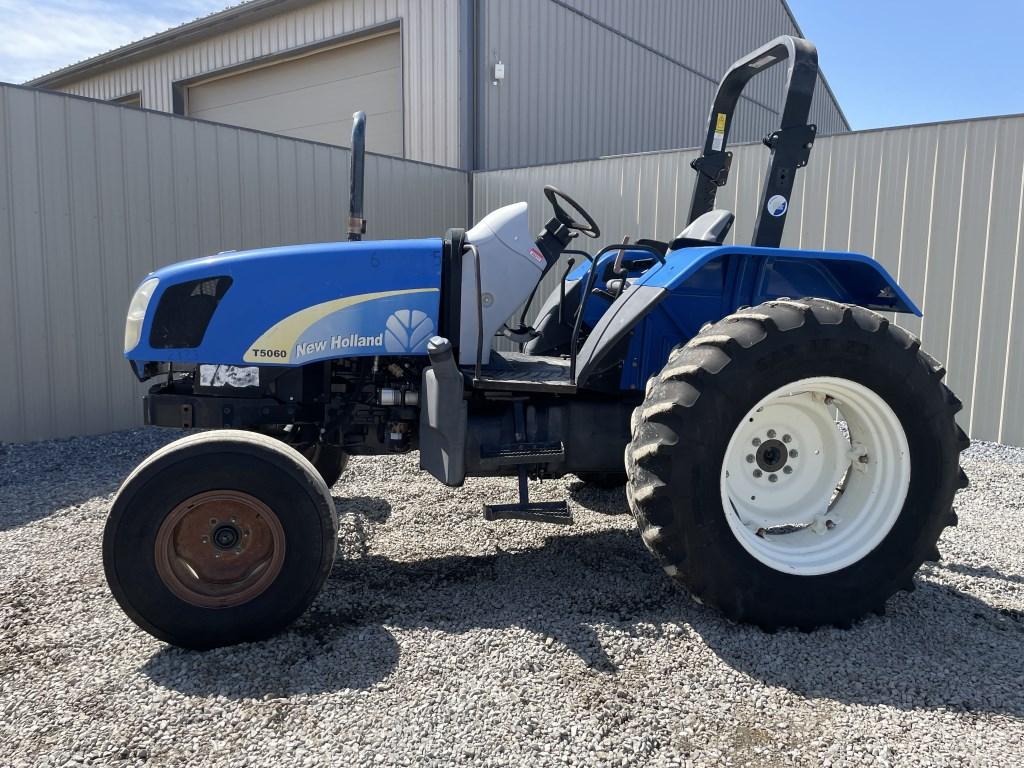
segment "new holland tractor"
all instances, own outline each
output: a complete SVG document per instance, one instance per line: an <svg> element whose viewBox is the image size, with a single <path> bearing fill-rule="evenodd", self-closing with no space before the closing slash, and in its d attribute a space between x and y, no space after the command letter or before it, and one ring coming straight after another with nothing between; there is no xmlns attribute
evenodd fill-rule
<svg viewBox="0 0 1024 768"><path fill-rule="evenodd" d="M362 121L356 113L349 241L232 252L175 264L148 275L130 300L124 352L139 380L154 380L143 405L147 424L204 430L172 442L146 459L122 484L106 525L102 550L106 575L118 604L146 632L181 647L205 648L267 637L287 626L310 605L333 567L338 520L330 489L349 456L419 452L419 467L447 486L461 486L467 477L503 475L518 478L519 503L484 505L484 518L571 524L568 504L531 502L527 481L574 474L588 483L623 485L642 540L671 579L730 619L766 628L848 626L912 585L922 561L938 558L937 541L945 526L955 525L954 494L968 483L958 459L969 440L953 419L961 404L942 382L944 368L887 315L921 312L882 266L863 254L785 249L780 245L796 174L808 161L816 135L807 118L818 69L814 45L789 36L776 39L731 66L712 105L686 227L670 242L629 238L592 254L578 248L579 237L598 238L601 227L582 205L552 186L543 189L553 214L537 235L530 234L525 202L493 210L467 231L451 228L443 237L398 241L362 241ZM728 179L731 155L726 146L739 96L750 78L781 62L788 62L781 125L764 140L771 152L751 246L724 244L734 213L715 208L716 192ZM521 321L540 279L574 257L529 324ZM507 339L517 352L496 350L495 337Z"/></svg>

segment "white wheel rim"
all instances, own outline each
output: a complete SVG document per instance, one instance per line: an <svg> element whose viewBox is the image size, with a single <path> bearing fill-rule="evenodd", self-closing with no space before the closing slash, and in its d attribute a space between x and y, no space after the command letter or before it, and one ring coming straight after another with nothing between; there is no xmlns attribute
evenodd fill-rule
<svg viewBox="0 0 1024 768"><path fill-rule="evenodd" d="M863 559L886 537L900 515L909 487L911 467L907 439L899 419L883 398L862 384L843 378L817 377L795 381L769 394L750 410L736 428L729 443L721 471L722 506L732 533L751 556L775 570L796 575L818 575L843 569Z"/></svg>

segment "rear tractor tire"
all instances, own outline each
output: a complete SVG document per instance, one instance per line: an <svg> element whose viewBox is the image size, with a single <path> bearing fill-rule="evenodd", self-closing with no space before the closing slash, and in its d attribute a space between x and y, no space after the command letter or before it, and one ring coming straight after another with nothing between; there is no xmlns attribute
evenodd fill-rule
<svg viewBox="0 0 1024 768"><path fill-rule="evenodd" d="M913 590L913 576L924 561L939 559L937 541L944 528L958 520L951 506L957 490L968 485L958 456L970 443L953 418L962 405L941 382L945 369L919 348L919 340L872 311L821 299L771 302L735 313L708 327L676 351L648 387L646 399L634 414L632 440L626 450L627 496L644 542L671 576L696 598L732 619L771 629L790 626L807 630L824 625L847 626L870 612L883 613L887 599L899 590Z"/></svg>
<svg viewBox="0 0 1024 768"><path fill-rule="evenodd" d="M119 489L103 534L103 560L107 581L118 604L137 625L159 639L182 647L202 649L261 639L279 632L305 611L319 592L333 565L337 542L337 516L328 487L307 459L277 439L251 432L220 430L187 436L164 447L140 464Z"/></svg>

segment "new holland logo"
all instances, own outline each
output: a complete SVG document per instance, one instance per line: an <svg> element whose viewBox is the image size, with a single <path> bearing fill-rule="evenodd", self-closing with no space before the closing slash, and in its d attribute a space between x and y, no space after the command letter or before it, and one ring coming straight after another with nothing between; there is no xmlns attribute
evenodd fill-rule
<svg viewBox="0 0 1024 768"><path fill-rule="evenodd" d="M326 339L298 343L295 347L295 357L299 358L331 351L345 350L355 348L378 347L383 344L383 333L376 336L361 336L355 333L344 336L336 335Z"/></svg>
<svg viewBox="0 0 1024 768"><path fill-rule="evenodd" d="M783 195L773 195L768 201L766 207L768 213L774 217L780 217L785 214L788 207L788 201Z"/></svg>
<svg viewBox="0 0 1024 768"><path fill-rule="evenodd" d="M386 320L386 329L384 335L384 346L386 351L394 353L411 352L422 346L434 331L434 326L430 317L422 311L405 309L396 311Z"/></svg>

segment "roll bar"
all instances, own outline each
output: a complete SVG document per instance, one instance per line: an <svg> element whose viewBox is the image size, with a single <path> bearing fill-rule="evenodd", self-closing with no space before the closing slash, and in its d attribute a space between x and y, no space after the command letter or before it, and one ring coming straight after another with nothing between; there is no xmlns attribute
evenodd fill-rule
<svg viewBox="0 0 1024 768"><path fill-rule="evenodd" d="M362 111L358 111L353 114L353 123L351 139L350 188L350 212L348 226L348 241L360 241L366 230L366 221L363 217L364 213L364 173L366 114Z"/></svg>
<svg viewBox="0 0 1024 768"><path fill-rule="evenodd" d="M796 171L807 164L816 133L816 126L807 123L818 70L816 46L804 39L785 35L773 40L734 63L722 79L709 116L707 132L701 155L690 164L697 173L689 219L689 223L714 208L717 188L726 184L733 154L725 150L736 106L747 83L756 75L783 61L789 61L785 87L785 98L780 127L762 140L771 151L761 202L751 243L756 246L776 247L780 245Z"/></svg>

